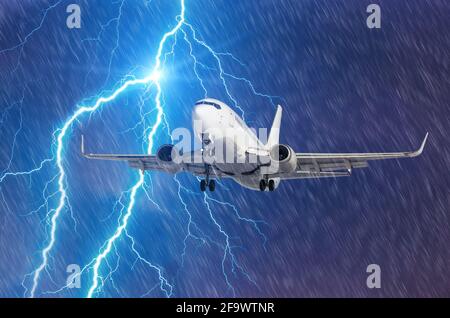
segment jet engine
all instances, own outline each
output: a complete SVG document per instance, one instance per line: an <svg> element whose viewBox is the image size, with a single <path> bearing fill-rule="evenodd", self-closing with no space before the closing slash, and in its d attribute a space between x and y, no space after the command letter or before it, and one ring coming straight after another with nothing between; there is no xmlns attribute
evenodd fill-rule
<svg viewBox="0 0 450 318"><path fill-rule="evenodd" d="M158 150L156 156L159 163L164 165L165 164L176 163L180 163L180 159L181 159L179 152L179 151L174 145L166 144L167 145L162 145Z"/></svg>
<svg viewBox="0 0 450 318"><path fill-rule="evenodd" d="M295 171L297 167L297 161L296 154L290 146L279 144L272 147L270 152L271 164L271 168L278 172L285 173L289 173Z"/></svg>

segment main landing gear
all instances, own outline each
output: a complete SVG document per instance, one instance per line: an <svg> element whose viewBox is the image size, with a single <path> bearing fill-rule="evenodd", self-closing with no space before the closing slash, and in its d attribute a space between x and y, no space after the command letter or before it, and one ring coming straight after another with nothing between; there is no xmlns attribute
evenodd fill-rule
<svg viewBox="0 0 450 318"><path fill-rule="evenodd" d="M209 189L209 191L214 192L215 190L215 180L212 179L208 182L204 179L200 181L200 189L202 192L206 191L207 186Z"/></svg>
<svg viewBox="0 0 450 318"><path fill-rule="evenodd" d="M265 191L267 187L271 193L275 188L275 184L274 180L270 180L262 179L260 182L259 186L261 191Z"/></svg>

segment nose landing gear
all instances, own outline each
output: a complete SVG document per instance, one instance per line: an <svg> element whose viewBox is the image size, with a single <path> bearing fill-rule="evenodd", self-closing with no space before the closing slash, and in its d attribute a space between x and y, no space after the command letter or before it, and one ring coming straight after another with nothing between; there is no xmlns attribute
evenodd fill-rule
<svg viewBox="0 0 450 318"><path fill-rule="evenodd" d="M274 180L270 179L272 180L261 179L260 184L259 182L259 187L261 191L265 191L267 187L270 192L271 192L275 190L275 184Z"/></svg>
<svg viewBox="0 0 450 318"><path fill-rule="evenodd" d="M209 165L206 165L205 168L206 174L206 178L201 180L200 183L200 189L202 192L206 191L207 186L209 190L209 191L214 192L215 190L215 185L216 187L215 181L214 179L210 179L210 169L211 169Z"/></svg>

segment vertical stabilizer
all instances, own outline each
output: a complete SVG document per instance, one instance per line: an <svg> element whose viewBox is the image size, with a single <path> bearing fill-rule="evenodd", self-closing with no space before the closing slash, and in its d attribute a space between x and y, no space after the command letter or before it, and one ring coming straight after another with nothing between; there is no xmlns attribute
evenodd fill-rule
<svg viewBox="0 0 450 318"><path fill-rule="evenodd" d="M276 113L273 122L267 142L266 147L269 148L273 147L275 145L279 144L279 139L281 123L282 115L282 107L278 104Z"/></svg>

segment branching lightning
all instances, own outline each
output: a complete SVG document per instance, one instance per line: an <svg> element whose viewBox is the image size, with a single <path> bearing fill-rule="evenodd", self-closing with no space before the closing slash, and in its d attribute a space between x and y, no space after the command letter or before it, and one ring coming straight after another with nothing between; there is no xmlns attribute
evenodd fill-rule
<svg viewBox="0 0 450 318"><path fill-rule="evenodd" d="M57 224L58 219L65 206L67 199L66 182L65 177L66 173L63 164L63 153L65 137L73 123L86 113L91 113L95 111L104 104L105 104L113 100L123 92L127 90L131 86L148 84L160 76L156 73L152 73L152 74L142 79L128 80L118 89L108 96L99 98L94 105L88 106L82 106L78 108L72 116L68 118L62 128L57 130L57 139L56 162L59 173L58 182L59 198L59 202L51 218L51 223L50 238L47 246L43 249L41 254L42 258L42 262L33 272L33 284L30 293L30 297L34 297L37 288L40 275L47 265L48 261L48 255L55 243ZM139 181L131 192L133 199L141 184ZM143 179L143 173L140 173L140 180ZM119 228L121 233L122 228ZM126 221L128 218L124 218Z"/></svg>
<svg viewBox="0 0 450 318"><path fill-rule="evenodd" d="M255 95L268 98L272 101L276 96L265 95L256 90L250 80L227 73L223 66L223 59L230 58L242 66L246 66L231 53L217 52L199 37L193 25L186 21L185 12L185 0L180 0L180 13L175 17L176 25L162 36L154 59L151 74L143 78L136 78L129 74L109 93L103 93L86 105L79 105L74 112L53 135L54 156L41 161L36 167L27 171L10 172L6 168L0 176L0 185L7 177L28 176L40 171L47 165L54 164L58 173L45 184L42 194L44 203L31 213L47 208L46 220L49 230L48 239L40 253L40 263L33 271L24 277L32 277L31 286L28 290L24 284L26 296L36 297L42 274L47 269L57 238L59 220L65 210L71 210L67 188L66 169L64 165L64 154L66 142L70 135L73 124L79 122L86 116L91 116L107 104L113 101L133 86L144 86L147 92L151 89L156 90L153 97L154 109L147 111L143 111L144 103L148 102L148 97L141 100L140 109L141 120L131 130L143 125L144 144L148 155L153 152L155 136L163 124L170 131L164 111L165 104L160 79L164 74L164 66L169 55L173 55L178 41L182 38L189 48L189 56L193 62L193 71L202 89L204 98L209 95L204 81L200 75L199 68L215 70L232 105L245 117L245 113L233 95L227 79L242 81L247 84ZM175 287L165 275L163 267L155 264L143 257L137 248L135 239L126 228L136 206L136 197L141 190L158 209L158 204L147 190L148 186L145 173L139 170L135 184L122 193L112 209L120 208L119 224L112 234L99 249L98 253L83 269L80 274L92 273L92 279L85 297L92 298L102 289L107 280L111 281L114 289L113 275L119 266L120 258L115 242L124 235L129 240L131 249L138 261L143 263L157 272L159 282L154 288L159 287L168 298L175 294ZM238 271L257 287L256 282L239 263L233 251L232 239L226 230L225 225L220 223L211 204L217 204L231 208L237 220L250 224L262 238L265 247L267 239L260 227L264 222L243 217L232 203L217 199L205 193L201 195L209 217L224 241L208 237L196 222L183 197L183 193L200 195L183 186L176 175L174 181L178 187L178 198L188 218L181 256L181 267L183 267L187 251L187 240L193 239L203 244L211 243L223 249L223 256L221 262L221 271L228 289L235 296L236 292L230 273L236 275ZM109 78L114 52L119 48L119 25L125 0L121 0L118 16L102 26L101 34L112 22L116 23L116 42L109 61L107 82ZM12 48L3 50L0 54L15 49L22 50L29 37L39 30L48 12L62 1L58 1L46 10L39 27L35 29L18 45ZM198 47L206 50L215 61L215 67L208 66L196 56L195 51ZM147 127L145 118L152 112L156 112L156 120ZM107 260L111 252L116 253L118 263L111 265ZM48 185L57 182L57 191L48 193ZM56 207L49 207L49 199L57 197ZM55 294L68 286L64 286L55 292L43 292L43 294ZM106 274L101 273L105 263L109 270ZM100 42L100 34L95 40ZM149 294L154 289L150 289L145 295ZM167 47L171 40L171 47Z"/></svg>
<svg viewBox="0 0 450 318"><path fill-rule="evenodd" d="M17 62L13 70L13 73L15 73L20 65L21 57L22 59L23 51L25 46L33 35L41 29L47 17L49 12L58 6L59 6L62 1L63 0L58 0L58 1L51 5L46 8L43 12L42 17L38 25L27 34L22 41L16 45L12 47L3 49L4 50L0 50L0 54L1 54L14 51L19 48L19 54L17 60Z"/></svg>
<svg viewBox="0 0 450 318"><path fill-rule="evenodd" d="M163 119L163 109L161 103L161 96L162 92L160 83L159 82L159 76L162 72L161 67L162 65L161 58L166 41L171 37L176 34L183 24L185 19L185 5L184 0L181 0L181 13L177 18L178 22L174 28L168 32L164 34L159 44L158 50L155 59L155 63L153 73L158 76L153 76L154 83L157 90L155 98L155 103L157 111L156 123L152 127L148 136L148 144L147 153L151 154L153 149L154 137ZM132 213L135 204L137 191L144 183L145 175L143 171L140 171L138 180L131 190L130 195L130 201L126 213L123 217L122 222L113 235L107 242L106 246L103 250L96 258L93 270L94 271L92 284L86 297L91 298L96 290L98 286L99 267L101 266L103 259L105 259L109 253L116 239L120 237L122 233L126 228L129 219Z"/></svg>

